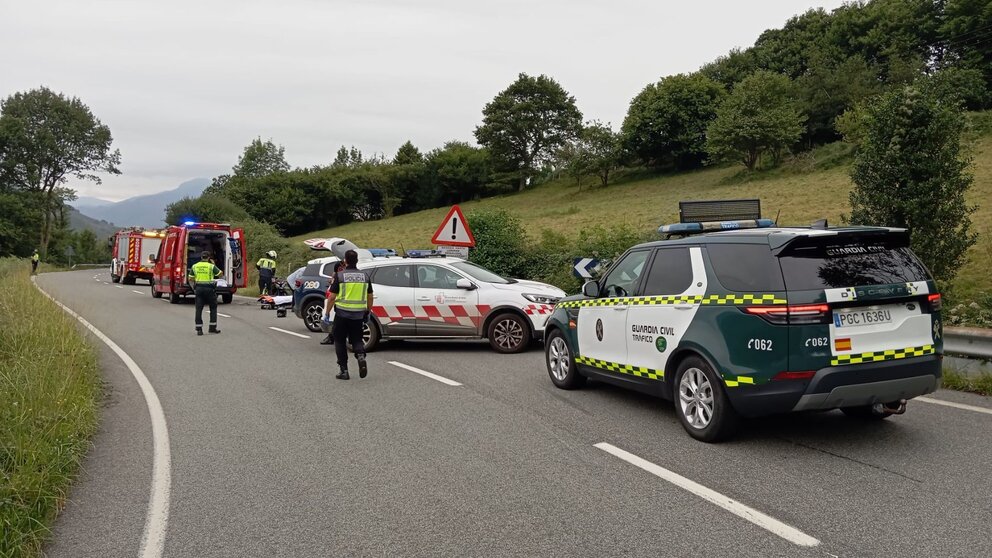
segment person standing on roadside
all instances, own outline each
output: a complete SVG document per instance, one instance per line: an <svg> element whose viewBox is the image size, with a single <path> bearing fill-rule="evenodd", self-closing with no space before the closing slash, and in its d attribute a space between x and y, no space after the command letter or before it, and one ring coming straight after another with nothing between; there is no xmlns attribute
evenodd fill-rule
<svg viewBox="0 0 992 558"><path fill-rule="evenodd" d="M330 307L334 308L335 314L332 332L335 343L337 362L341 371L334 377L344 380L349 380L347 345L350 341L358 363L360 378L365 378L367 374L366 354L363 336L364 324L368 322L373 304L373 291L369 276L363 271L357 269L358 256L356 250L348 250L345 254L345 269L336 273L331 286L325 310L325 320L329 317Z"/></svg>
<svg viewBox="0 0 992 558"><path fill-rule="evenodd" d="M334 344L334 336L329 326L326 330L327 336L319 343L322 345L330 345ZM329 318L329 310L332 306L332 303L328 301L331 295L330 285L328 285L328 289L325 296L325 318ZM335 275L345 269L345 261L341 261L334 265L334 273ZM323 322L329 325L329 321L325 319Z"/></svg>
<svg viewBox="0 0 992 558"><path fill-rule="evenodd" d="M221 333L217 326L217 305L216 280L223 275L222 271L210 261L211 256L209 252L205 251L201 253L201 260L193 265L190 270L188 276L193 282L195 297L195 329L198 336L203 336L202 325L203 327L202 314L204 305L209 306L210 314L210 319L208 332L217 334Z"/></svg>
<svg viewBox="0 0 992 558"><path fill-rule="evenodd" d="M271 294L269 292L275 274L277 253L271 249L261 258L256 263L256 268L259 274L259 295Z"/></svg>
<svg viewBox="0 0 992 558"><path fill-rule="evenodd" d="M31 257L32 275L37 274L37 269L40 261L40 257L39 253L37 249L35 249Z"/></svg>

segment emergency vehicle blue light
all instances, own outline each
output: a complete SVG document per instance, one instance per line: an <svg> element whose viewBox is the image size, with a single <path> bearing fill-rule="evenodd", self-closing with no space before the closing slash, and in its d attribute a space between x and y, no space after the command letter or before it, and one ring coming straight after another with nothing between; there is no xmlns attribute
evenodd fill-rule
<svg viewBox="0 0 992 558"><path fill-rule="evenodd" d="M705 222L681 223L660 226L657 232L667 234L690 234L708 231L730 230L772 227L775 223L770 219L758 219L754 220L737 220Z"/></svg>
<svg viewBox="0 0 992 558"><path fill-rule="evenodd" d="M186 226L194 225L197 223L194 221L185 221L183 224Z"/></svg>
<svg viewBox="0 0 992 558"><path fill-rule="evenodd" d="M425 249L423 250L406 250L406 256L411 258L430 257L436 255L436 250Z"/></svg>

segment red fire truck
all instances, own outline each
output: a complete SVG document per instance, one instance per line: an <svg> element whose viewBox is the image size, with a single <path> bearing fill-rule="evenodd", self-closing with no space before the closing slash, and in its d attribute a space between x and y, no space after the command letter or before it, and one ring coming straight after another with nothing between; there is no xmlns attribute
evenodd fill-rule
<svg viewBox="0 0 992 558"><path fill-rule="evenodd" d="M151 281L153 275L151 257L157 253L165 233L158 230L146 230L142 228L129 228L118 231L113 237L113 258L111 266L111 278L114 283L134 284L137 278Z"/></svg>
<svg viewBox="0 0 992 558"><path fill-rule="evenodd" d="M167 294L171 303L176 304L185 296L193 293L188 278L188 273L193 264L200 261L203 251L209 252L215 265L222 270L223 275L218 281L217 291L223 303L230 303L237 289L246 287L248 278L246 245L243 228L232 228L229 224L206 223L187 221L181 225L168 227L164 232L164 239L154 259L154 265L151 294L155 299Z"/></svg>

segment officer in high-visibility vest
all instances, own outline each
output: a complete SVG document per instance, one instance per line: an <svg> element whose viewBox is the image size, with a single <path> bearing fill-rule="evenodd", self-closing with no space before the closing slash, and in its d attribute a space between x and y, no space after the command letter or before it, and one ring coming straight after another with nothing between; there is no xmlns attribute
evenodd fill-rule
<svg viewBox="0 0 992 558"><path fill-rule="evenodd" d="M359 377L364 378L367 374L366 352L363 336L364 324L368 322L373 304L372 286L368 275L363 271L357 269L358 256L356 251L348 250L345 254L345 269L336 273L329 292L325 312L325 319L329 317L330 307L334 308L335 316L332 330L340 372L335 378L349 380L347 347L346 341L351 343L359 366Z"/></svg>
<svg viewBox="0 0 992 558"><path fill-rule="evenodd" d="M197 335L203 335L202 326L202 311L205 304L209 306L210 314L209 333L221 333L217 326L217 306L216 279L223 275L222 271L210 261L211 253L204 250L201 255L201 260L193 265L190 270L188 276L193 282L195 297L195 326Z"/></svg>
<svg viewBox="0 0 992 558"><path fill-rule="evenodd" d="M37 249L35 249L31 257L32 274L36 274L37 270L40 260L40 256Z"/></svg>
<svg viewBox="0 0 992 558"><path fill-rule="evenodd" d="M259 280L258 282L260 295L268 294L275 274L277 252L270 250L261 258L256 263L256 268L259 274Z"/></svg>

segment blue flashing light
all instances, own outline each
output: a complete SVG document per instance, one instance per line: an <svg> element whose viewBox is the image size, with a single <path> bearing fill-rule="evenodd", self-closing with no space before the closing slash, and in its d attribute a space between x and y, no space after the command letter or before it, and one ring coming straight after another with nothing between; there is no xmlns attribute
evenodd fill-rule
<svg viewBox="0 0 992 558"><path fill-rule="evenodd" d="M669 234L681 234L685 235L708 231L731 230L759 228L766 228L774 226L774 221L770 219L757 219L755 220L738 220L684 223L679 223L664 225L658 228L658 233Z"/></svg>
<svg viewBox="0 0 992 558"><path fill-rule="evenodd" d="M194 221L185 221L183 224L183 225L188 226L194 225L197 223Z"/></svg>

